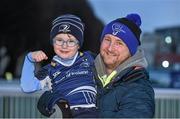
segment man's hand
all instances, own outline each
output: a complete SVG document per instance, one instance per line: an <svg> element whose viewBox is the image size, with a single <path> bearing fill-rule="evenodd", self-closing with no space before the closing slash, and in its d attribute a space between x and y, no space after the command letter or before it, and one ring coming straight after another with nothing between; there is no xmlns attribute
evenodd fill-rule
<svg viewBox="0 0 180 119"><path fill-rule="evenodd" d="M48 58L46 54L41 50L37 51L32 52L32 59L36 61L34 62L40 62L44 60L47 60Z"/></svg>

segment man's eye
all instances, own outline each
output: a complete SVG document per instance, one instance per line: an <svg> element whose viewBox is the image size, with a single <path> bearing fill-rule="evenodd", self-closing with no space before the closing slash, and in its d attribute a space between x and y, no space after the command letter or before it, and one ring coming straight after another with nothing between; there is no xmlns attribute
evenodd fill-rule
<svg viewBox="0 0 180 119"><path fill-rule="evenodd" d="M123 45L123 43L119 41L115 43L118 45Z"/></svg>
<svg viewBox="0 0 180 119"><path fill-rule="evenodd" d="M105 39L106 41L110 41L110 39L106 38Z"/></svg>

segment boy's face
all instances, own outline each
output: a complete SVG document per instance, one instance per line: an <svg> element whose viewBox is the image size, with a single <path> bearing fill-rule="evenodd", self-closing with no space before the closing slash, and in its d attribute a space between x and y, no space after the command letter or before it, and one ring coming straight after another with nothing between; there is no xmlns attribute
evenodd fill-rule
<svg viewBox="0 0 180 119"><path fill-rule="evenodd" d="M79 48L79 46L78 42L74 36L70 34L66 34L62 33L57 35L56 36L53 40L53 45L55 53L60 57L64 59L72 58L77 52Z"/></svg>

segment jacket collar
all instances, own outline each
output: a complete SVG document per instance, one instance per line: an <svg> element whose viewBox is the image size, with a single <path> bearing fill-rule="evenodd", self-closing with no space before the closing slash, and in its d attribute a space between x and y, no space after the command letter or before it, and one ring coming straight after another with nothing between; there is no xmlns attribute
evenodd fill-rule
<svg viewBox="0 0 180 119"><path fill-rule="evenodd" d="M134 67L137 66L146 68L148 65L147 61L144 55L144 52L142 48L139 48L135 55L134 55L127 60L123 63L121 64L115 69L117 72L115 76L113 78L117 77L118 74L118 77L121 72L123 75L122 71L125 72L122 70L129 69L129 68L131 69L130 67ZM95 62L95 67L98 75L101 77L105 75L106 75L105 66L103 61L100 55L100 53L96 58L94 62Z"/></svg>

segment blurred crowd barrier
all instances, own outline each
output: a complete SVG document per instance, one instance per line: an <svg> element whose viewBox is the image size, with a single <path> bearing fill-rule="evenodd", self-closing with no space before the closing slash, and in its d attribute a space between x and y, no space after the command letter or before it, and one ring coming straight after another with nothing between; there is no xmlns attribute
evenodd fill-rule
<svg viewBox="0 0 180 119"><path fill-rule="evenodd" d="M0 81L0 118L44 118L44 116L39 113L37 109L37 102L39 97L42 92L39 92L27 94L23 93L20 87L18 79L17 81L10 82L4 81ZM176 89L159 89L155 88L155 95L156 103L155 118L180 118L180 90ZM53 115L50 117L54 118L61 117L61 113L62 112L58 111Z"/></svg>

